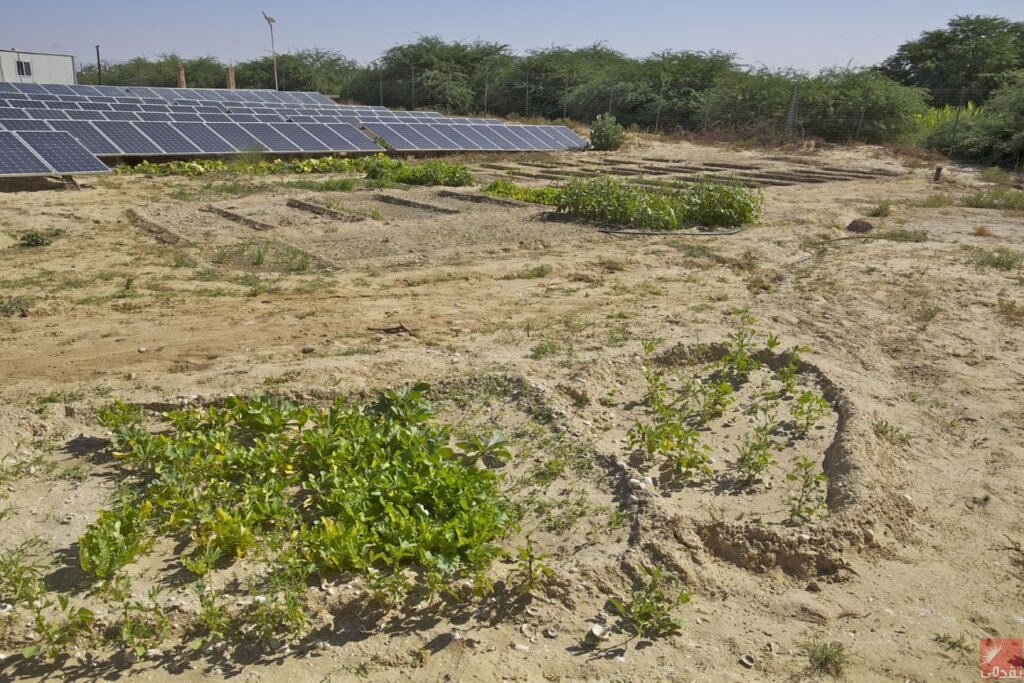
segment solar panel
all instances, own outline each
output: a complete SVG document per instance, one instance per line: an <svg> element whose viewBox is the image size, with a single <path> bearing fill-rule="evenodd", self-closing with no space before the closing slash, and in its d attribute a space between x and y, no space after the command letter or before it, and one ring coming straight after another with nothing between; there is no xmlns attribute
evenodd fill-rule
<svg viewBox="0 0 1024 683"><path fill-rule="evenodd" d="M454 125L448 124L427 124L431 128L451 140L457 145L457 149L464 150L470 150L483 149L480 145L462 134Z"/></svg>
<svg viewBox="0 0 1024 683"><path fill-rule="evenodd" d="M4 119L5 126L8 130L17 131L44 130L52 130L47 120L31 119Z"/></svg>
<svg viewBox="0 0 1024 683"><path fill-rule="evenodd" d="M67 114L69 118L77 120L95 120L104 118L99 112L88 110L67 110Z"/></svg>
<svg viewBox="0 0 1024 683"><path fill-rule="evenodd" d="M513 145L511 141L500 135L496 131L494 126L486 125L488 126L470 126L473 132L487 139L494 147L494 149L505 151L514 151L519 150L517 146Z"/></svg>
<svg viewBox="0 0 1024 683"><path fill-rule="evenodd" d="M41 85L33 83L15 83L14 86L20 92L30 94L47 94L46 90Z"/></svg>
<svg viewBox="0 0 1024 683"><path fill-rule="evenodd" d="M203 153L212 154L233 153L239 151L238 149L218 135L204 123L177 122L171 124L177 131L198 147Z"/></svg>
<svg viewBox="0 0 1024 683"><path fill-rule="evenodd" d="M136 113L131 111L108 111L103 113L108 120L122 121L137 121L139 119Z"/></svg>
<svg viewBox="0 0 1024 683"><path fill-rule="evenodd" d="M509 126L488 126L491 132L495 135L509 143L512 150L523 151L530 149L530 145L523 139L515 134Z"/></svg>
<svg viewBox="0 0 1024 683"><path fill-rule="evenodd" d="M494 151L503 149L502 145L498 142L481 134L478 130L476 126L453 126L459 133L479 146L481 150Z"/></svg>
<svg viewBox="0 0 1024 683"><path fill-rule="evenodd" d="M66 110L78 110L80 108L77 102L56 100L58 101L50 101L46 102L46 106L51 109Z"/></svg>
<svg viewBox="0 0 1024 683"><path fill-rule="evenodd" d="M356 151L358 148L352 143L327 126L321 123L314 123L310 124L303 124L302 128L328 146L331 151Z"/></svg>
<svg viewBox="0 0 1024 683"><path fill-rule="evenodd" d="M122 121L97 121L93 124L125 154L130 155L145 155L162 154L162 150L151 141L130 122Z"/></svg>
<svg viewBox="0 0 1024 683"><path fill-rule="evenodd" d="M42 161L15 133L3 130L0 134L0 175L51 175L54 171Z"/></svg>
<svg viewBox="0 0 1024 683"><path fill-rule="evenodd" d="M68 133L51 131L47 132L30 131L18 133L19 137L26 143L58 173L64 175L87 173L101 173L109 172L109 168Z"/></svg>
<svg viewBox="0 0 1024 683"><path fill-rule="evenodd" d="M147 121L135 123L136 127L168 154L194 154L200 152L199 148L190 141L168 123L164 122Z"/></svg>
<svg viewBox="0 0 1024 683"><path fill-rule="evenodd" d="M382 123L365 123L365 128L369 130L376 136L380 138L392 148L401 151L414 151L419 148L396 131L392 129L390 125Z"/></svg>
<svg viewBox="0 0 1024 683"><path fill-rule="evenodd" d="M136 115L143 121L171 121L172 117L170 114L157 112L140 112Z"/></svg>
<svg viewBox="0 0 1024 683"><path fill-rule="evenodd" d="M107 111L111 110L111 104L104 102L97 102L83 102L79 104L80 108L84 110Z"/></svg>
<svg viewBox="0 0 1024 683"><path fill-rule="evenodd" d="M92 123L84 121L55 121L50 124L54 129L70 133L87 149L95 155L120 155L120 150L101 133Z"/></svg>
<svg viewBox="0 0 1024 683"><path fill-rule="evenodd" d="M144 87L139 87L133 86L126 89L126 93L130 94L131 96L141 98L155 98L158 96L151 89Z"/></svg>
<svg viewBox="0 0 1024 683"><path fill-rule="evenodd" d="M463 146L457 144L437 130L426 124L407 124L409 129L435 145L440 149L448 151L457 151L463 149ZM402 133L407 139L411 139L409 135Z"/></svg>
<svg viewBox="0 0 1024 683"><path fill-rule="evenodd" d="M5 119L11 119L24 118L27 116L24 110L20 108L4 107L0 107L0 120Z"/></svg>
<svg viewBox="0 0 1024 683"><path fill-rule="evenodd" d="M0 93L16 93L18 92L14 85L10 83L6 82L0 82Z"/></svg>
<svg viewBox="0 0 1024 683"><path fill-rule="evenodd" d="M228 114L220 113L212 114L200 114L199 117L202 121L211 122L229 122L233 120Z"/></svg>
<svg viewBox="0 0 1024 683"><path fill-rule="evenodd" d="M331 147L327 145L309 133L296 123L282 123L280 124L270 124L273 128L283 135L289 140L294 143L303 151L312 152L331 151Z"/></svg>
<svg viewBox="0 0 1024 683"><path fill-rule="evenodd" d="M268 123L251 123L247 124L241 124L245 131L262 142L271 152L295 152L300 151L300 148L275 129Z"/></svg>
<svg viewBox="0 0 1024 683"><path fill-rule="evenodd" d="M264 152L268 151L267 146L262 143L251 135L240 125L236 123L219 123L213 122L208 124L209 128L226 140L240 151L251 151Z"/></svg>
<svg viewBox="0 0 1024 683"><path fill-rule="evenodd" d="M346 123L340 123L338 124L326 124L330 129L351 143L360 151L381 151L381 149L376 143L361 132L356 126Z"/></svg>
<svg viewBox="0 0 1024 683"><path fill-rule="evenodd" d="M54 110L42 108L25 108L24 111L31 117L37 119L64 119L68 118L63 110Z"/></svg>
<svg viewBox="0 0 1024 683"><path fill-rule="evenodd" d="M560 147L550 140L545 137L543 138L534 131L532 126L522 125L510 126L509 128L534 148L549 149L560 149Z"/></svg>

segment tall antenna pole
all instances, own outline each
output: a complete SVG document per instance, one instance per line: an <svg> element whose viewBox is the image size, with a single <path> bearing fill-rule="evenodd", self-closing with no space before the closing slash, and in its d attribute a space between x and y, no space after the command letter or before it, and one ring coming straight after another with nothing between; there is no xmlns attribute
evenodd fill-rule
<svg viewBox="0 0 1024 683"><path fill-rule="evenodd" d="M276 50L274 38L274 24L276 23L275 19L267 15L265 11L262 11L262 15L268 24L270 31L273 64L274 80L274 87L275 91L279 90L278 75L276 55Z"/></svg>

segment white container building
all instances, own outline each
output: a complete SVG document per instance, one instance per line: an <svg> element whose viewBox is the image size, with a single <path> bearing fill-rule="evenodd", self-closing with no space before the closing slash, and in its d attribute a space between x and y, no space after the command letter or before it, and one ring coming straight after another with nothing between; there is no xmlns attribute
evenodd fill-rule
<svg viewBox="0 0 1024 683"><path fill-rule="evenodd" d="M69 55L32 52L14 49L0 49L0 82L72 85L76 83L76 72L74 56Z"/></svg>

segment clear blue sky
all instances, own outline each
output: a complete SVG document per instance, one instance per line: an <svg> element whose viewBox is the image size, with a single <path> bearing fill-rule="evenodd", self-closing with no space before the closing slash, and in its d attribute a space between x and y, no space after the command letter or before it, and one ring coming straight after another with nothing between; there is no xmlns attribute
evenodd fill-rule
<svg viewBox="0 0 1024 683"><path fill-rule="evenodd" d="M81 62L95 60L94 46L100 43L103 59L115 61L176 51L184 57L211 55L226 61L240 61L269 53L269 32L259 10L264 9L278 21L275 27L278 53L314 47L334 50L365 64L393 45L415 41L420 35L436 35L446 40L470 41L479 40L508 44L516 52L553 46L581 47L600 41L633 57L663 50L719 50L736 53L743 63L814 70L833 65L873 65L893 53L900 43L916 38L922 31L942 27L955 15L984 13L1024 21L1024 0L887 0L766 2L762 0L721 0L705 2L630 0L612 2L571 0L385 0L354 2L287 0L175 0L46 0L46 2L6 2L0 32L0 47L72 54Z"/></svg>

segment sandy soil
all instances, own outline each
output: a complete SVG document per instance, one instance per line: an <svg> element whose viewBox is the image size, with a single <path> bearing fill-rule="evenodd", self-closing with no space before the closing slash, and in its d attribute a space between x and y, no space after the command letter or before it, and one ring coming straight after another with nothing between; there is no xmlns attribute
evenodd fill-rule
<svg viewBox="0 0 1024 683"><path fill-rule="evenodd" d="M19 605L3 624L2 676L190 681L241 675L243 680L568 680L814 680L805 649L809 640L844 644L847 680L976 681L978 638L1024 636L1020 503L1024 473L1024 352L1019 319L1007 314L1007 301L1024 305L1023 272L978 266L977 250L1024 249L1022 215L925 202L937 195L959 196L984 185L971 169L949 168L937 184L928 165L903 161L878 148L748 150L645 139L620 152L472 159L479 180L515 174L537 184L599 169L664 179L702 172L766 181L764 215L757 226L725 237L622 237L545 217L540 207L470 203L429 188L316 193L284 185L295 178L87 178L80 192L34 182L11 183L0 195L0 295L26 304L0 320L1 547L38 534L54 562L46 577L51 588L85 591L73 546L116 485L94 409L116 398L153 407L267 392L316 400L424 379L434 385L441 414L450 421L503 427L513 446L505 486L529 506L522 531L505 541L513 549L528 532L555 572L553 591L513 610L485 602L463 613L365 623L350 617L362 597L358 583L311 587L309 600L323 606L315 633L276 655L246 644L209 657L168 641L159 657L132 664L106 650L75 653L54 669L16 656L26 631ZM641 339L659 338L661 367L672 367L696 342L720 343L734 328L733 308L750 308L759 331L809 348L800 381L829 397L833 409L807 439L781 453L770 488L740 494L722 487L676 487L629 454L624 435L642 412ZM586 642L593 623L616 624L606 600L628 594L640 563L659 565L681 575L694 597L676 612L684 624L681 635L644 641L616 631L608 641ZM785 525L785 471L804 453L827 473L829 515L806 527ZM910 242L861 238L842 229L882 199L892 202L891 216L871 219L880 229L923 230L928 240ZM718 470L725 471L744 418L736 409L707 430ZM187 587L169 586L164 595L181 625L194 607ZM64 231L49 247L18 247L19 235L30 229ZM528 473L554 457L573 459L555 480L541 483ZM291 197L335 209L337 217L321 216L285 204ZM273 227L259 230L204 209L210 205ZM439 209L383 202L382 194ZM537 422L538 405L556 419ZM965 644L950 649L937 636Z"/></svg>

